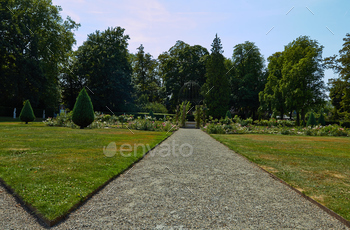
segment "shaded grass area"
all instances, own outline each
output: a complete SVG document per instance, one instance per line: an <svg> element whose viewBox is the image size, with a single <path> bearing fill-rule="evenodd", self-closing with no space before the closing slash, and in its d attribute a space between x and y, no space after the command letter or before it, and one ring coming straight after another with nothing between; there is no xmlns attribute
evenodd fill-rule
<svg viewBox="0 0 350 230"><path fill-rule="evenodd" d="M134 154L134 145L148 144L151 148L166 138L171 133L141 131L133 130L134 135L127 129L74 129L59 127L48 127L41 123L31 123L27 125L17 122L0 122L0 177L9 185L27 202L32 204L42 215L51 220L66 213L72 206L85 198L90 193L96 189L113 176L119 174L144 154L143 148L138 146L136 154ZM118 153L112 157L106 157L103 152L103 147L115 141ZM122 144L128 144L132 146L130 157L123 157L119 151Z"/></svg>
<svg viewBox="0 0 350 230"><path fill-rule="evenodd" d="M350 139L345 137L316 137L294 136L251 134L239 135L227 135L213 134L211 136L238 153L246 157L271 173L282 179L308 196L334 211L348 220L350 220Z"/></svg>

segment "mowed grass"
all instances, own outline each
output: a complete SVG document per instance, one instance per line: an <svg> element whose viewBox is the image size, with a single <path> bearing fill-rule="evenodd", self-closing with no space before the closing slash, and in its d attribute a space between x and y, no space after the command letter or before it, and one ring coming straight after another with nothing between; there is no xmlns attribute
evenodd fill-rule
<svg viewBox="0 0 350 230"><path fill-rule="evenodd" d="M340 138L334 137L319 137L293 136L252 134L240 135L218 135L210 135L238 153L246 157L268 171L287 182L295 188L349 220L350 220L350 138L344 137Z"/></svg>
<svg viewBox="0 0 350 230"><path fill-rule="evenodd" d="M0 177L9 185L27 202L31 203L42 215L51 220L65 213L73 206L113 176L119 174L144 154L143 148L138 146L136 157L133 150L135 145L147 144L152 148L166 138L171 133L141 131L124 129L74 129L59 127L47 127L42 123L36 122L26 125L20 122L0 122ZM106 157L103 152L103 147L114 141L117 147L117 154L112 157ZM120 146L124 144L129 144L133 147L129 158L124 156L129 152L125 152L123 157L120 153ZM124 150L130 149L124 146Z"/></svg>

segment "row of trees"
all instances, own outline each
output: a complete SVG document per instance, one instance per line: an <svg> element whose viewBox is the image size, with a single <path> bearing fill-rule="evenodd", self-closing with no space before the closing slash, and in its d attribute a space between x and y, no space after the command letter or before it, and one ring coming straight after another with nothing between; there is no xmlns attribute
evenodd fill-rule
<svg viewBox="0 0 350 230"><path fill-rule="evenodd" d="M224 58L221 40L216 34L210 51L199 45L191 46L182 41L178 41L167 51L153 58L141 44L134 55L128 51L128 36L123 28L115 27L102 31L97 31L89 35L87 39L76 51L72 51L72 46L75 42L73 31L80 26L69 18L63 21L59 13L61 9L52 5L51 0L1 0L0 49L0 75L2 82L0 86L0 106L21 106L24 100L29 99L36 108L56 107L62 103L72 110L81 88L86 87L96 110L103 111L110 110L124 112L136 111L151 105L163 107L173 113L182 99L180 92L186 83L193 82L198 86L199 98L198 104L206 103L209 108L209 115L222 118L228 110L243 117L251 117L256 118L278 113L282 115L296 113L299 124L299 116L304 122L306 113L312 109L318 109L323 106L326 98L326 87L323 81L325 68L333 68L341 77L330 82L330 96L335 109L335 114L345 116L350 107L349 63L350 59L350 38L348 34L343 48L338 56L322 59L323 46L305 36L300 37L285 46L284 50L268 57L269 65L265 67L264 59L256 45L248 41L234 46L232 58Z"/></svg>

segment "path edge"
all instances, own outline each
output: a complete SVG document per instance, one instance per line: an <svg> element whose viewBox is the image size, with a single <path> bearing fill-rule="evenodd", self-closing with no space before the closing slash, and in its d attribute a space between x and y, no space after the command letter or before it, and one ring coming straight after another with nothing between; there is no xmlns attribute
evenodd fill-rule
<svg viewBox="0 0 350 230"><path fill-rule="evenodd" d="M254 166L260 169L264 172L266 173L275 180L285 185L298 194L305 199L312 203L316 205L328 214L342 223L347 227L350 228L350 221L346 220L346 219L330 209L315 200L301 192L280 178L264 169L256 163L251 161L246 157L238 153L221 142L212 137L211 135L206 132L202 130L201 131L205 133L217 142L223 145L227 148L235 153L240 157ZM229 134L232 135L236 135L234 134Z"/></svg>
<svg viewBox="0 0 350 230"><path fill-rule="evenodd" d="M52 220L50 220L38 212L38 210L29 203L24 201L21 196L17 194L13 188L9 185L0 177L0 184L4 187L8 194L15 198L15 199L22 207L25 211L37 220L40 225L45 228L50 228L61 222L63 222L68 218L70 214L77 210L81 207L96 194L104 188L111 182L119 177L124 175L125 172L127 172L139 162L143 159L153 150L160 145L170 137L179 130L176 130L148 151L141 157L131 164L126 168L118 174L112 177L100 186L86 196L85 198L74 205L64 214Z"/></svg>

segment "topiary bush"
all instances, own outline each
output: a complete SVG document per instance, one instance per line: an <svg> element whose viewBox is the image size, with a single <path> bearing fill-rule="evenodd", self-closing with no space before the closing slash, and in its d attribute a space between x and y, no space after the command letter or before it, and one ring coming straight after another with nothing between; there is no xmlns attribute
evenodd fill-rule
<svg viewBox="0 0 350 230"><path fill-rule="evenodd" d="M29 124L27 123L35 120L35 116L33 110L29 101L30 100L26 100L24 103L24 105L22 109L19 117L21 121L25 122L25 124Z"/></svg>
<svg viewBox="0 0 350 230"><path fill-rule="evenodd" d="M312 126L312 127L316 125L317 125L317 123L314 115L312 111L307 122L307 126Z"/></svg>
<svg viewBox="0 0 350 230"><path fill-rule="evenodd" d="M150 110L149 115L150 116L153 118L154 118L154 114L152 110Z"/></svg>
<svg viewBox="0 0 350 230"><path fill-rule="evenodd" d="M82 129L86 127L91 124L94 120L94 115L93 106L90 98L85 89L84 87L79 94L77 98L76 102L74 106L73 111L72 121Z"/></svg>
<svg viewBox="0 0 350 230"><path fill-rule="evenodd" d="M317 123L323 126L327 125L325 123L325 119L323 114L322 112L319 118L318 117L318 122Z"/></svg>
<svg viewBox="0 0 350 230"><path fill-rule="evenodd" d="M230 111L228 110L226 113L225 119L226 118L232 119L232 116Z"/></svg>

